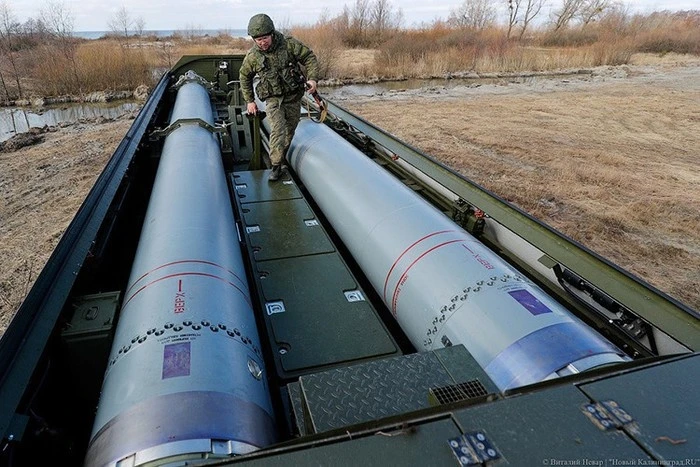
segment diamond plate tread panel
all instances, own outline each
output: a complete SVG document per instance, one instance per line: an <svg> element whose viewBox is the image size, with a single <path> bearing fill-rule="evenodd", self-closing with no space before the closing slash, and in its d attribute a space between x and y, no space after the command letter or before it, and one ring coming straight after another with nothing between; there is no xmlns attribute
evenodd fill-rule
<svg viewBox="0 0 700 467"><path fill-rule="evenodd" d="M303 410L303 403L300 384L298 382L288 383L287 386L294 416L294 420L296 424L297 429L300 434L306 434L306 429Z"/></svg>
<svg viewBox="0 0 700 467"><path fill-rule="evenodd" d="M231 177L232 185L242 204L266 201L281 200L302 198L301 193L296 185L290 180L283 180L289 176L285 175L280 181L272 183L267 180L269 170L261 170L257 171L247 171L235 172Z"/></svg>
<svg viewBox="0 0 700 467"><path fill-rule="evenodd" d="M430 387L447 385L456 383L433 352L424 352L368 362L301 377L299 381L309 410L310 422L314 432L321 432L354 424L414 411L429 406L428 394Z"/></svg>

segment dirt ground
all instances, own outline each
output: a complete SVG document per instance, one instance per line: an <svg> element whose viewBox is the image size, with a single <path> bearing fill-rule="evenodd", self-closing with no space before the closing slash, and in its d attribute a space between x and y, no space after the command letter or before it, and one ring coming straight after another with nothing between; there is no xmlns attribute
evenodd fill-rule
<svg viewBox="0 0 700 467"><path fill-rule="evenodd" d="M554 78L503 78L488 84L473 83L383 93L359 99L334 92L333 100L446 164L691 307L700 310L700 58L676 56L656 57L639 55L631 65L595 69ZM130 125L130 117L115 121L82 123L42 134L43 143L0 154L0 336L105 164Z"/></svg>
<svg viewBox="0 0 700 467"><path fill-rule="evenodd" d="M0 335L4 332L12 316L24 298L111 155L131 125L132 119L124 117L118 120L76 124L41 134L43 142L14 151L0 153Z"/></svg>

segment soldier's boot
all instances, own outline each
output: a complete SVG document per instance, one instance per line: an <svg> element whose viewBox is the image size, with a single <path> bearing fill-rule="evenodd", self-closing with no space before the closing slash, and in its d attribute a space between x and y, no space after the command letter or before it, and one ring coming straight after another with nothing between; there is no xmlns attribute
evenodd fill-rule
<svg viewBox="0 0 700 467"><path fill-rule="evenodd" d="M270 173L268 179L270 181L276 181L280 178L282 170L280 165L279 164L277 165L273 165Z"/></svg>

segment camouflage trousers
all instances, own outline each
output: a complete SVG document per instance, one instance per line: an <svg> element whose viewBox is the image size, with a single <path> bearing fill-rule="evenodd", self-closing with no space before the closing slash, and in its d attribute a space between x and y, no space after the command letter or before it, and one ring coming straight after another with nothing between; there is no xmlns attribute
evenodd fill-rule
<svg viewBox="0 0 700 467"><path fill-rule="evenodd" d="M267 98L265 108L270 128L270 160L273 165L278 165L282 163L289 148L297 126L300 120L301 95L292 95L294 96L274 97Z"/></svg>

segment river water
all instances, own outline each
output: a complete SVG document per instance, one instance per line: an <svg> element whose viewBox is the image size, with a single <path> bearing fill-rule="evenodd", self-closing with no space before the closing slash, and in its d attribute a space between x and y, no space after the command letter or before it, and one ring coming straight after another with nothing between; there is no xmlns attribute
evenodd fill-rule
<svg viewBox="0 0 700 467"><path fill-rule="evenodd" d="M397 81L386 81L364 84L349 84L338 86L319 87L319 91L326 99L339 101L378 96L420 89L430 90L447 90L460 87L468 87L472 88L489 85L507 86L513 84L538 85L549 80L557 80L564 79L572 81L590 80L591 73L585 70L562 73L542 73L505 76L457 78L409 79Z"/></svg>
<svg viewBox="0 0 700 467"><path fill-rule="evenodd" d="M74 123L83 120L91 120L99 117L114 119L134 111L140 105L132 102L112 102L105 104L69 104L41 109L9 108L0 109L0 142L5 141L18 133L26 132L31 127L55 126ZM318 90L325 99L341 101L382 94L399 92L416 89L449 88L466 85L471 87L491 84L532 83L539 80L560 77L561 75L554 74L543 76L531 76L465 79L414 79L366 84L355 84L323 87ZM589 79L589 74L573 74L567 76L571 79Z"/></svg>
<svg viewBox="0 0 700 467"><path fill-rule="evenodd" d="M423 88L442 87L448 88L477 82L480 84L496 82L492 79L487 80L443 79L408 79L397 81L384 81L376 83L360 84L349 84L338 86L319 87L319 92L325 97L331 100L336 99L340 100L351 99L354 97L366 97L381 94L387 92L392 92Z"/></svg>
<svg viewBox="0 0 700 467"><path fill-rule="evenodd" d="M36 109L26 108L5 108L0 110L0 142L7 140L16 134L25 132L32 127L56 126L73 123L83 120L91 120L101 117L109 119L114 119L137 110L140 104L132 102L114 102L106 104L76 104L64 105L60 107Z"/></svg>

